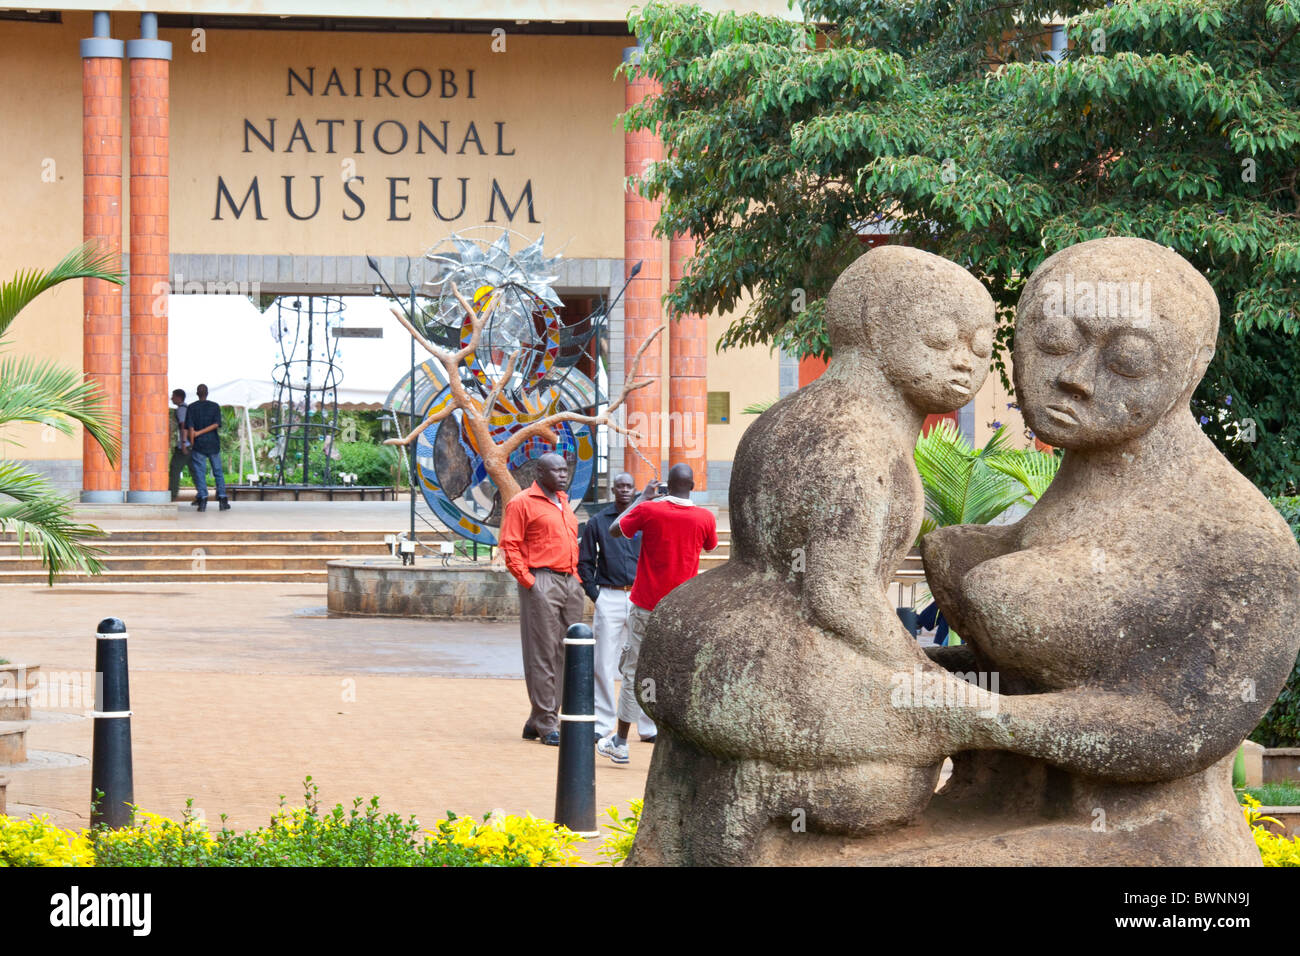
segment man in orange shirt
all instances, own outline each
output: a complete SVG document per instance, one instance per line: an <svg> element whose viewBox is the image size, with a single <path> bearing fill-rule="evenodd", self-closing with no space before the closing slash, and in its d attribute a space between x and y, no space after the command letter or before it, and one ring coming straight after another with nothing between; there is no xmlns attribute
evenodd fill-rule
<svg viewBox="0 0 1300 956"><path fill-rule="evenodd" d="M552 453L539 457L537 480L507 503L501 527L500 542L507 568L518 582L521 612L520 623L526 685L532 710L523 730L523 739L540 739L543 744L559 746L559 709L563 661L563 639L568 627L582 620L585 597L577 571L578 553L578 524L563 490L568 484L568 463L562 455Z"/></svg>

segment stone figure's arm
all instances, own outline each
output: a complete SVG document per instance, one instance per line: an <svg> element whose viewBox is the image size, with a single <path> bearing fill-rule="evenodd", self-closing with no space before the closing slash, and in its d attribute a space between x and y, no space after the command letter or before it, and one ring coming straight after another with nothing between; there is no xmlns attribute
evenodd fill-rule
<svg viewBox="0 0 1300 956"><path fill-rule="evenodd" d="M978 666L974 650L970 644L962 644L950 646L931 645L924 648L925 653L932 661L950 672L968 672L977 670Z"/></svg>
<svg viewBox="0 0 1300 956"><path fill-rule="evenodd" d="M1081 688L1053 693L997 697L997 715L982 711L977 721L974 745L979 749L1000 749L1040 759L1069 771L1110 780L1132 782L1172 780L1207 768L1239 745L1242 733L1215 733L1207 727L1196 727L1160 696L1148 693L1134 695Z"/></svg>
<svg viewBox="0 0 1300 956"><path fill-rule="evenodd" d="M1257 724L1295 662L1297 620L1300 616L1300 577L1248 535L1217 538L1213 548L1178 548L1171 533L1149 544L1166 569L1160 579L1138 565L1129 569L1129 588L1141 594L1161 594L1163 602L1114 605L1114 592L1089 588L1087 580L1069 577L1055 589L1043 586L1059 579L1050 571L1029 582L1028 592L1058 610L1058 631L1048 641L1070 646L1073 660L1093 659L1074 687L1045 693L999 696L996 717L981 716L977 729L981 744L1041 759L1074 772L1121 781L1171 780L1202 770L1231 753ZM1017 648L1002 642L995 654L1015 658ZM1042 548L1032 559L1041 566L1047 550ZM1024 566L1017 571L1021 584L1030 573Z"/></svg>
<svg viewBox="0 0 1300 956"><path fill-rule="evenodd" d="M969 629L965 623L964 603L961 598L961 582L966 573L979 564L1014 550L1016 546L1016 525L957 525L938 528L928 533L922 540L920 546L927 584L950 626L960 634Z"/></svg>

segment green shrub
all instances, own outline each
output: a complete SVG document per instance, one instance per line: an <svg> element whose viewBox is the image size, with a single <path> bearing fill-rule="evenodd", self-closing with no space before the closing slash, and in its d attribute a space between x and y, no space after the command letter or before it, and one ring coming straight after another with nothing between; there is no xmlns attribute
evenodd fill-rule
<svg viewBox="0 0 1300 956"><path fill-rule="evenodd" d="M634 799L629 801L630 809L629 814L620 818L617 806L608 807L605 812L611 821L607 825L612 832L598 849L599 854L606 858L609 865L616 866L622 864L630 853L639 827L639 823L643 808L643 799Z"/></svg>
<svg viewBox="0 0 1300 956"><path fill-rule="evenodd" d="M1254 798L1264 805L1273 807L1284 806L1300 806L1300 783L1284 781L1265 784L1258 787L1240 789L1239 802L1243 795L1248 795Z"/></svg>
<svg viewBox="0 0 1300 956"><path fill-rule="evenodd" d="M356 484L390 486L394 484L393 472L396 467L400 467L398 459L400 451L393 446L357 442L338 445L340 457L331 469L336 481L340 472L356 473Z"/></svg>
<svg viewBox="0 0 1300 956"><path fill-rule="evenodd" d="M1296 537L1300 540L1300 495L1291 497L1281 497L1269 499L1287 521Z"/></svg>
<svg viewBox="0 0 1300 956"><path fill-rule="evenodd" d="M1250 739L1266 747L1300 747L1300 658L1299 656L1280 694L1255 730L1250 734ZM1300 497L1271 498L1273 504L1287 521L1293 532L1300 540Z"/></svg>
<svg viewBox="0 0 1300 956"><path fill-rule="evenodd" d="M538 818L488 814L482 822L450 814L432 830L423 829L413 817L405 819L395 813L381 814L378 796L365 805L359 796L348 811L340 803L324 815L317 804L317 787L307 777L304 807L285 809L283 804L267 826L239 833L224 827L215 835L191 812L191 800L180 822L136 809L130 826L115 830L100 828L77 832L57 828L43 818L20 822L0 815L0 866L234 867L317 866L532 866L573 865L580 860L571 848L582 838L562 826Z"/></svg>

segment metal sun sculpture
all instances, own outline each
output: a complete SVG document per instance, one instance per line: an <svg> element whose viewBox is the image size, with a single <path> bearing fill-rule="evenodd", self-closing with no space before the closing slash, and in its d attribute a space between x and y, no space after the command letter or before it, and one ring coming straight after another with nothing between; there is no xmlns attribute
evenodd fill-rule
<svg viewBox="0 0 1300 956"><path fill-rule="evenodd" d="M405 414L413 409L420 422L407 436L386 443L416 446L415 476L425 501L442 522L464 538L491 545L496 544L504 502L533 481L538 456L553 451L563 454L571 465L568 492L571 502L582 500L596 472L596 429L602 423L635 440L639 436L609 419L631 391L651 383L637 380L640 352L621 394L612 402L601 396L597 385L576 367L606 318L606 304L576 323L565 325L558 314L564 306L552 287L559 257L545 258L542 237L512 253L510 229L490 242L455 233L425 255L437 268L436 277L424 285L424 302L393 313L421 347L434 356L398 381L385 404L392 411Z"/></svg>

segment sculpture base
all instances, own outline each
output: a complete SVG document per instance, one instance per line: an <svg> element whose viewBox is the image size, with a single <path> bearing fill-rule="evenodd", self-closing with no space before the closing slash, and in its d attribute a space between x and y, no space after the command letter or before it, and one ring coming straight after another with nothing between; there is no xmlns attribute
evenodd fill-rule
<svg viewBox="0 0 1300 956"><path fill-rule="evenodd" d="M1075 777L1037 761L997 753L957 754L953 777L918 818L904 826L856 837L822 832L795 824L816 819L817 809L770 819L753 830L746 852L738 852L735 828L720 824L709 811L714 802L743 799L743 794L723 794L700 788L710 777L711 760L661 726L638 833L629 865L712 865L716 863L800 866L1261 866L1260 855L1231 787L1232 756L1195 775L1164 783L1116 783Z"/></svg>
<svg viewBox="0 0 1300 956"><path fill-rule="evenodd" d="M329 561L327 606L330 615L389 616L452 619L481 619L518 618L519 610L517 583L503 567L492 567L485 561L477 566L442 566L424 557L415 565L404 566L395 558Z"/></svg>

